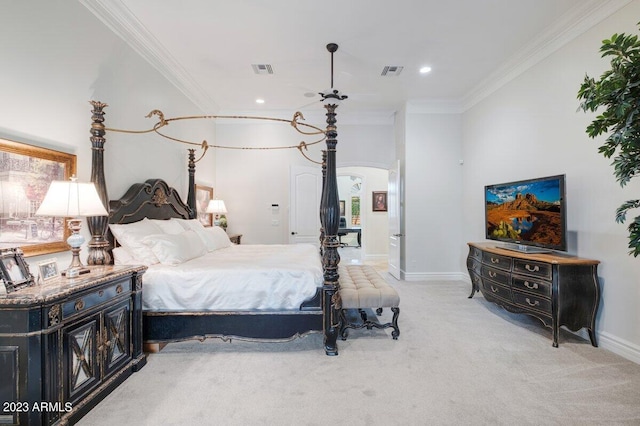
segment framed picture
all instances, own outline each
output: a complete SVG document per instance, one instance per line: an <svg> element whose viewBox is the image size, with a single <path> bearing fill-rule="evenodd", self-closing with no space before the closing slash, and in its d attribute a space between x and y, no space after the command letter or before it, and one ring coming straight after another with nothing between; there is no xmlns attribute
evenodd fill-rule
<svg viewBox="0 0 640 426"><path fill-rule="evenodd" d="M372 191L372 197L373 203L372 210L375 212L387 212L387 191Z"/></svg>
<svg viewBox="0 0 640 426"><path fill-rule="evenodd" d="M44 262L38 263L39 271L39 276L43 282L50 280L59 276L58 265L56 259L51 259Z"/></svg>
<svg viewBox="0 0 640 426"><path fill-rule="evenodd" d="M29 268L24 259L22 250L19 248L9 248L7 249L0 249L0 277L4 283L6 289L8 293L24 287L32 286L35 284L33 275L30 273Z"/></svg>
<svg viewBox="0 0 640 426"><path fill-rule="evenodd" d="M346 212L346 204L345 200L339 200L339 204L340 216L345 216Z"/></svg>
<svg viewBox="0 0 640 426"><path fill-rule="evenodd" d="M205 227L209 227L213 226L213 214L209 213L210 214L206 213L206 209L209 203L209 201L213 199L213 188L211 187L195 184L197 217L197 218Z"/></svg>
<svg viewBox="0 0 640 426"><path fill-rule="evenodd" d="M70 234L66 224L66 218L56 217L38 217L34 216L53 180L67 180L76 173L76 155L70 154L0 138L0 248L20 247L26 257L69 250L66 240Z"/></svg>

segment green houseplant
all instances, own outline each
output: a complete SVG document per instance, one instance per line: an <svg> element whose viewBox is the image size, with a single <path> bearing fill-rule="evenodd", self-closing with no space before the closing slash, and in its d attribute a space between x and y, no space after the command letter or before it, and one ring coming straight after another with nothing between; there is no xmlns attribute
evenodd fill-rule
<svg viewBox="0 0 640 426"><path fill-rule="evenodd" d="M614 176L623 188L634 176L640 174L640 43L636 35L622 34L614 34L609 40L603 40L600 50L603 57L610 58L610 68L601 75L599 81L586 75L578 93L578 99L581 100L580 107L584 112L601 111L586 129L587 136L594 138L602 134L609 134L604 143L598 150L607 158L613 157ZM640 254L640 216L636 216L628 225L630 254L636 257ZM625 222L628 211L640 207L640 199L626 201L616 211L616 222L621 223Z"/></svg>

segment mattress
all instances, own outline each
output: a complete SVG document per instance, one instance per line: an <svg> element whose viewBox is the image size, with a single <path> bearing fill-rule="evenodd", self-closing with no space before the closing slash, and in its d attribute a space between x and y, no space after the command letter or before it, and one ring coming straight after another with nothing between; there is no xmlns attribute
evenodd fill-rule
<svg viewBox="0 0 640 426"><path fill-rule="evenodd" d="M322 287L323 274L320 256L316 247L310 244L290 244L286 245L235 245L210 252L202 256L174 266L157 264L149 266L143 277L143 310L148 311L174 312L187 311L265 311L298 310L301 304L315 295L318 287Z"/></svg>

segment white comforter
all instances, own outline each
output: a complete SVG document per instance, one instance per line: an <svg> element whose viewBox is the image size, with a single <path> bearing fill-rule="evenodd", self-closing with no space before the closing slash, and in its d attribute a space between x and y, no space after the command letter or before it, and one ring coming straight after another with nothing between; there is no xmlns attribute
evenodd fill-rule
<svg viewBox="0 0 640 426"><path fill-rule="evenodd" d="M236 311L259 310L283 310L298 309L303 301L311 298L322 285L323 276L321 263L317 248L309 244L292 244L288 245L235 245L217 250L175 266L157 264L149 267L143 278L143 311Z"/></svg>

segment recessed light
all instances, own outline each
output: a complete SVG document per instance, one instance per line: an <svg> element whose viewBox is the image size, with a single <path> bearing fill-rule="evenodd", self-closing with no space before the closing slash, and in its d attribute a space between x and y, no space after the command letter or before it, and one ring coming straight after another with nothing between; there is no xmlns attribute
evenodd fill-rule
<svg viewBox="0 0 640 426"><path fill-rule="evenodd" d="M260 98L257 98L255 102L259 104L264 104L265 102L265 100Z"/></svg>
<svg viewBox="0 0 640 426"><path fill-rule="evenodd" d="M420 68L419 72L422 74L426 74L432 71L431 67L427 66L424 66Z"/></svg>

